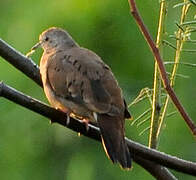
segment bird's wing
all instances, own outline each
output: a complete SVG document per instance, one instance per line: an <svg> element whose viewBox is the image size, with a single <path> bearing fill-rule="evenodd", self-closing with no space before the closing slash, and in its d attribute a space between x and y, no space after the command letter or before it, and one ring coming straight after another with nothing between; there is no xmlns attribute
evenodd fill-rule
<svg viewBox="0 0 196 180"><path fill-rule="evenodd" d="M117 82L114 77L109 67L103 63L101 59L97 55L90 51L82 48L73 48L70 50L57 52L49 59L48 68L48 78L50 85L54 91L57 96L60 96L66 99L72 103L74 103L80 106L86 107L89 111L97 113L97 121L100 128L102 139L103 144L107 153L110 158L114 163L119 162L123 168L131 168L131 163L130 154L124 138L124 118L130 116L126 111L126 106L120 89Z"/></svg>
<svg viewBox="0 0 196 180"><path fill-rule="evenodd" d="M117 114L122 110L124 110L124 102L121 93L121 91L109 67L105 64L102 61L96 54L86 49L77 47L70 50L65 51L61 51L54 53L54 55L50 57L48 65L48 70L47 74L49 82L56 95L60 96L77 104L85 105L90 111L101 113L109 113L110 115Z"/></svg>

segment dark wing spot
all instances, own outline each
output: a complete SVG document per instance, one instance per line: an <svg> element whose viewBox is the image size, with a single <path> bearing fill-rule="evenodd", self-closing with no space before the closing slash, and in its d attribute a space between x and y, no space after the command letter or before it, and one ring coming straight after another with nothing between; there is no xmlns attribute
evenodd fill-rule
<svg viewBox="0 0 196 180"><path fill-rule="evenodd" d="M84 84L84 81L82 81L80 87L82 88Z"/></svg>
<svg viewBox="0 0 196 180"><path fill-rule="evenodd" d="M103 87L100 81L101 80L90 80L90 82L94 98L99 102L105 103L110 100L110 95L108 93Z"/></svg>
<svg viewBox="0 0 196 180"><path fill-rule="evenodd" d="M53 69L58 72L60 71L60 68L56 67Z"/></svg>
<svg viewBox="0 0 196 180"><path fill-rule="evenodd" d="M85 76L87 75L87 71L85 69L85 72L84 70L82 74Z"/></svg>
<svg viewBox="0 0 196 180"><path fill-rule="evenodd" d="M68 84L68 89L72 84L71 80Z"/></svg>
<svg viewBox="0 0 196 180"><path fill-rule="evenodd" d="M84 82L82 81L80 85L80 90L81 94L80 92L81 96L82 97L83 97L84 89L83 88Z"/></svg>
<svg viewBox="0 0 196 180"><path fill-rule="evenodd" d="M68 61L71 57L71 55L68 55L67 59Z"/></svg>
<svg viewBox="0 0 196 180"><path fill-rule="evenodd" d="M71 58L71 55L64 55L64 59L70 63L72 63L68 60Z"/></svg>
<svg viewBox="0 0 196 180"><path fill-rule="evenodd" d="M77 70L80 71L81 67L81 64L79 65Z"/></svg>
<svg viewBox="0 0 196 180"><path fill-rule="evenodd" d="M79 61L75 60L73 63L74 67L75 65L75 64Z"/></svg>
<svg viewBox="0 0 196 180"><path fill-rule="evenodd" d="M81 91L81 97L83 97L84 90L82 88Z"/></svg>

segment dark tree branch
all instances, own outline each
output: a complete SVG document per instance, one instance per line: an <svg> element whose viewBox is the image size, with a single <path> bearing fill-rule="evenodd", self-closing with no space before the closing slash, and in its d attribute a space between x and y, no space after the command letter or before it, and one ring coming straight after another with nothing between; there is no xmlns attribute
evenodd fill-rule
<svg viewBox="0 0 196 180"><path fill-rule="evenodd" d="M66 114L61 111L59 111L39 101L34 99L29 96L27 96L8 86L1 82L0 85L0 97L3 97L20 105L40 114L52 120L53 124L55 122L64 126L66 126L71 129L77 132L79 132L88 137L95 140L100 141L101 141L99 130L100 129L94 126L90 125L89 124L89 129L87 133L86 129L86 125L84 125L81 121L71 118L70 121L69 125L66 124ZM156 163L152 162L149 160L143 159L142 157L133 154L133 160L145 169L152 175L156 178L160 180L175 180L176 178L171 175L169 171L165 168L159 167L161 168L157 168L158 165ZM130 147L132 146L131 144Z"/></svg>
<svg viewBox="0 0 196 180"><path fill-rule="evenodd" d="M1 96L29 109L42 115L50 119L54 122L58 123L84 135L93 139L100 141L100 137L99 128L89 124L89 129L90 130L86 131L86 125L80 121L73 119L72 117L68 126L66 124L66 114L51 107L45 104L44 104L37 100L25 95L10 87L1 82L0 85L0 96ZM196 163L191 162L187 161L174 157L170 156L158 151L150 149L140 144L126 138L126 141L130 150L133 155L133 160L149 171L153 176L157 177L164 174L164 177L167 176L166 171L162 166L158 168L157 164L159 164L181 172L196 176ZM172 179L168 175L168 179Z"/></svg>
<svg viewBox="0 0 196 180"><path fill-rule="evenodd" d="M2 57L11 64L26 75L27 76L39 85L42 86L42 82L40 76L39 68L33 61L22 54L14 49L14 48L9 45L4 41L1 38L0 40L0 56Z"/></svg>
<svg viewBox="0 0 196 180"><path fill-rule="evenodd" d="M135 161L139 164L141 163L143 168L144 168L150 173L158 180L177 180L175 176L168 171L168 169L153 162L151 162L147 160L140 158L142 157L136 156L135 157ZM148 162L145 162L146 161Z"/></svg>
<svg viewBox="0 0 196 180"><path fill-rule="evenodd" d="M181 103L177 97L173 89L170 85L169 79L168 79L164 64L159 52L159 51L151 36L140 15L136 6L136 4L134 0L129 0L130 8L132 14L135 19L137 24L145 38L151 50L152 51L157 63L158 64L160 73L165 90L167 91L171 99L178 110L183 118L190 129L194 136L196 136L196 126L195 124L189 116L187 112L185 110Z"/></svg>

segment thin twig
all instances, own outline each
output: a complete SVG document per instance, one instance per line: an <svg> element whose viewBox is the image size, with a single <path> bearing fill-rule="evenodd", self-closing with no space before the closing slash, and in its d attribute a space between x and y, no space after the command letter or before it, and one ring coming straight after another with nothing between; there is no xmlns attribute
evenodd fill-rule
<svg viewBox="0 0 196 180"><path fill-rule="evenodd" d="M140 15L138 11L134 0L129 0L130 5L130 9L132 14L136 21L139 27L152 51L158 65L164 87L168 93L173 102L176 107L187 124L194 136L196 136L196 126L195 124L189 116L187 112L185 110L181 103L177 97L173 89L170 85L170 82L167 76L164 64L160 55L159 51L156 46L149 32L144 24Z"/></svg>
<svg viewBox="0 0 196 180"><path fill-rule="evenodd" d="M196 24L196 23L195 19L194 21L190 21L181 23L181 26L189 25Z"/></svg>
<svg viewBox="0 0 196 180"><path fill-rule="evenodd" d="M178 62L178 64L187 66L192 67L196 67L196 64L185 62ZM171 65L176 64L175 62L171 61L165 61L164 64L166 65L168 65L173 64Z"/></svg>
<svg viewBox="0 0 196 180"><path fill-rule="evenodd" d="M173 88L175 82L175 78L177 75L177 71L180 59L180 58L184 43L186 39L184 35L186 32L186 30L179 28L176 35L176 49L174 63L170 79L170 84ZM169 96L168 94L165 100L163 109L162 114L160 121L160 124L158 130L158 136L160 133L161 129L164 119L166 115L167 108L169 103ZM180 20L180 24L182 24L185 20L186 15L190 6L190 4L188 4L184 3L186 4L182 7L182 11Z"/></svg>
<svg viewBox="0 0 196 180"><path fill-rule="evenodd" d="M160 114L161 110L161 90L162 86L161 81L160 74L158 70L158 65L155 59L154 76L153 94L152 107L151 124L150 128L149 141L149 147L152 148L156 149L158 145L158 138L157 133L159 125ZM162 52L162 44L161 44L163 37L164 23L166 12L166 2L167 1L163 0L160 3L160 8L159 23L157 36L156 45L158 49Z"/></svg>
<svg viewBox="0 0 196 180"><path fill-rule="evenodd" d="M149 131L150 127L149 125L148 127L147 127L140 132L139 135L140 136L144 134L145 132Z"/></svg>
<svg viewBox="0 0 196 180"><path fill-rule="evenodd" d="M150 108L146 110L135 119L132 121L131 125L133 125L139 120L142 118L151 111L151 108Z"/></svg>
<svg viewBox="0 0 196 180"><path fill-rule="evenodd" d="M178 77L187 79L191 77L186 75L176 73L175 76L175 78ZM167 74L172 76L172 74L173 73L167 72Z"/></svg>
<svg viewBox="0 0 196 180"><path fill-rule="evenodd" d="M149 116L147 117L138 123L137 126L138 127L142 125L146 122L150 120L151 117Z"/></svg>
<svg viewBox="0 0 196 180"><path fill-rule="evenodd" d="M51 107L37 100L25 95L22 93L12 88L1 82L0 85L0 96L1 96L24 107L28 108L28 109L40 114L52 120L53 123L58 123L84 135L95 140L101 141L99 130L100 129L90 124L87 132L86 128L86 124L82 123L82 121L71 118L70 122L67 126L66 121L66 114ZM159 164L176 170L185 173L195 176L196 176L196 163L195 163L177 158L155 150L149 148L145 146L126 138L126 141L128 145L130 151L133 155L133 159L137 162L137 158L139 158L143 160L152 161Z"/></svg>
<svg viewBox="0 0 196 180"><path fill-rule="evenodd" d="M173 44L166 40L162 40L162 43L174 49L175 50L177 50L177 47L173 45ZM191 53L196 53L196 50L194 49L183 49L180 51L184 52ZM179 40L179 38L176 38L174 39ZM188 41L186 39L187 42L191 42L190 40ZM195 41L192 41L192 43L193 42Z"/></svg>
<svg viewBox="0 0 196 180"><path fill-rule="evenodd" d="M127 106L130 107L134 105L147 98L148 98L148 99L152 105L151 96L151 92L152 90L146 87L147 88L143 88L140 92L138 96Z"/></svg>

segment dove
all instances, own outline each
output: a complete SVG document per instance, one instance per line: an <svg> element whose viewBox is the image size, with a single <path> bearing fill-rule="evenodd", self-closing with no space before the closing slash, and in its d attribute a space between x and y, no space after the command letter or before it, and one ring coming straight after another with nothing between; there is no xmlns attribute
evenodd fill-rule
<svg viewBox="0 0 196 180"><path fill-rule="evenodd" d="M69 116L74 114L77 117L82 117L83 121L88 124L90 122L95 123L100 129L101 137L103 146L106 153L113 163L119 163L123 169L131 169L131 156L125 140L125 119L132 118L129 112L125 101L122 94L122 91L109 66L105 64L101 58L96 54L89 50L79 46L69 34L68 32L60 28L53 27L43 31L39 37L39 42L31 49L34 50L38 47L42 47L44 51L40 61L40 71L45 94L51 106L64 112Z"/></svg>

